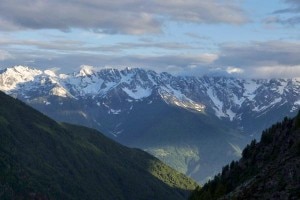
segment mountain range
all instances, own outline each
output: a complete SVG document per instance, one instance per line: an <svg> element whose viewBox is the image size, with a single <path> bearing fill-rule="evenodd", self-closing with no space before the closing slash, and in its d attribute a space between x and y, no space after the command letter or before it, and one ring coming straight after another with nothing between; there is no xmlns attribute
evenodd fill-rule
<svg viewBox="0 0 300 200"><path fill-rule="evenodd" d="M286 116L294 116L300 105L300 79L245 79L225 77L205 76L201 77L189 76L176 76L166 73L157 73L153 71L136 68L114 69L97 69L87 66L83 66L80 71L68 74L59 74L50 70L40 70L23 66L16 66L0 71L0 90L23 101L58 121L64 121L84 125L98 130L104 133L109 137L127 146L142 148L178 170L192 177L200 183L220 170L222 165L240 157L243 147L254 138L259 138L262 130Z"/></svg>
<svg viewBox="0 0 300 200"><path fill-rule="evenodd" d="M105 199L120 200L143 199L147 200L156 199L186 199L188 194L197 185L194 181L164 164L156 158L143 151L126 147L115 142L94 129L63 123L58 123L20 101L6 95L0 91L0 199L84 199Z"/></svg>

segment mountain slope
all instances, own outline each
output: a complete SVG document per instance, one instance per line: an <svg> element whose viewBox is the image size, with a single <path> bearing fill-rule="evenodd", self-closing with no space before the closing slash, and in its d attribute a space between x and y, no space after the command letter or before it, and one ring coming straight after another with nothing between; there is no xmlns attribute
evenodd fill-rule
<svg viewBox="0 0 300 200"><path fill-rule="evenodd" d="M243 151L243 157L237 162L233 162L229 165L223 167L222 173L218 175L211 181L204 185L202 189L195 190L190 199L193 200L206 200L221 199L225 200L236 199L300 199L300 112L295 119L285 118L283 122L274 125L263 132L260 143L256 143L254 139Z"/></svg>
<svg viewBox="0 0 300 200"><path fill-rule="evenodd" d="M0 199L34 198L41 199L184 199L188 193L196 184L190 179L170 168L152 156L140 150L127 148L112 141L95 130L67 124L59 124L17 100L0 93Z"/></svg>
<svg viewBox="0 0 300 200"><path fill-rule="evenodd" d="M241 148L254 138L259 138L261 131L285 116L294 116L300 105L300 79L266 79L248 80L224 77L210 77L176 76L166 73L158 73L137 68L120 70L114 69L104 69L100 70L85 66L79 71L69 74L57 74L49 69L44 71L22 66L17 66L0 71L0 89L10 95L16 97L56 120L79 124L97 129L116 141L131 147L138 147L149 152L183 173L191 176L196 180L202 182L220 170L221 166L235 159L240 158Z"/></svg>

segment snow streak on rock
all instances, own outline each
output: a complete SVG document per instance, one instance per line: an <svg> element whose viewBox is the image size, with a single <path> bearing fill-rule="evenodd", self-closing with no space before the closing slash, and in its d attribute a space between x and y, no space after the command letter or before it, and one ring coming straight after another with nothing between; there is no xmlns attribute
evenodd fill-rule
<svg viewBox="0 0 300 200"><path fill-rule="evenodd" d="M99 106L99 101L112 95L118 95L128 103L133 103L137 101L145 101L150 105L154 97L160 98L168 104L197 112L206 113L213 113L216 117L227 119L230 121L241 120L245 112L249 112L258 113L258 117L272 108L286 105L290 108L290 112L293 112L300 108L300 80L296 79L268 79L250 80L222 77L191 77L173 76L167 73L158 73L137 68L120 70L114 69L104 69L98 70L89 66L83 66L79 72L75 72L71 74L57 74L53 71L49 70L44 71L22 66L17 66L0 71L0 90L12 95L25 99L31 99L48 96L56 96L64 98L80 99L89 98L97 98ZM111 114L120 114L123 109L119 108L109 108Z"/></svg>

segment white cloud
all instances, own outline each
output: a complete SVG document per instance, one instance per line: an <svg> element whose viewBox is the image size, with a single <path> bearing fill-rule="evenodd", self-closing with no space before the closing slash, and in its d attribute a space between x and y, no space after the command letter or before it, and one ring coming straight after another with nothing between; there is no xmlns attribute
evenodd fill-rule
<svg viewBox="0 0 300 200"><path fill-rule="evenodd" d="M244 72L244 70L240 68L234 67L227 67L226 72L229 74L240 74Z"/></svg>
<svg viewBox="0 0 300 200"><path fill-rule="evenodd" d="M287 66L292 66L300 64L300 42L296 41L292 42L283 41L279 40L273 40L275 41L255 42L240 44L225 44L220 46L219 58L215 63L224 66L235 66L240 68L244 68L266 66L282 65Z"/></svg>
<svg viewBox="0 0 300 200"><path fill-rule="evenodd" d="M281 65L275 66L266 66L255 68L251 70L249 70L252 75L252 77L269 78L293 78L300 77L300 63L299 65L293 66L279 66Z"/></svg>
<svg viewBox="0 0 300 200"><path fill-rule="evenodd" d="M203 62L201 63L206 63L208 64L212 63L218 59L220 57L216 54L209 53L206 53L199 55L199 61Z"/></svg>
<svg viewBox="0 0 300 200"><path fill-rule="evenodd" d="M0 5L0 29L5 30L28 29L57 29L67 31L73 28L79 28L112 34L116 33L140 35L140 34L155 33L161 32L165 21L169 20L178 22L207 23L217 23L240 24L246 23L248 20L244 11L236 1L225 0L221 1L217 0L204 1L194 0L175 0L169 1L153 0L149 1L141 0L78 0L68 1L54 0L48 1L16 0L1 0Z"/></svg>

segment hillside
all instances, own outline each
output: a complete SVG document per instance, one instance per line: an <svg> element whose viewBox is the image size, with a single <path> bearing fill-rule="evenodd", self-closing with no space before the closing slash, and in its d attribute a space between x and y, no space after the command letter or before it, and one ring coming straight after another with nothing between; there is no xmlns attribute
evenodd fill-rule
<svg viewBox="0 0 300 200"><path fill-rule="evenodd" d="M107 138L95 130L68 124L59 124L23 103L0 92L0 199L185 199L187 194L197 185L192 180L170 168L152 156L140 150L127 148Z"/></svg>
<svg viewBox="0 0 300 200"><path fill-rule="evenodd" d="M212 180L205 184L202 189L195 190L189 200L212 200L217 199L228 200L235 199L239 200L246 199L286 199L293 200L300 199L300 111L298 115L295 119L286 118L280 123L275 124L270 128L265 130L262 134L261 140L258 144L254 139L242 152L243 157L239 161L233 162L229 165L223 167L222 173L218 175Z"/></svg>

